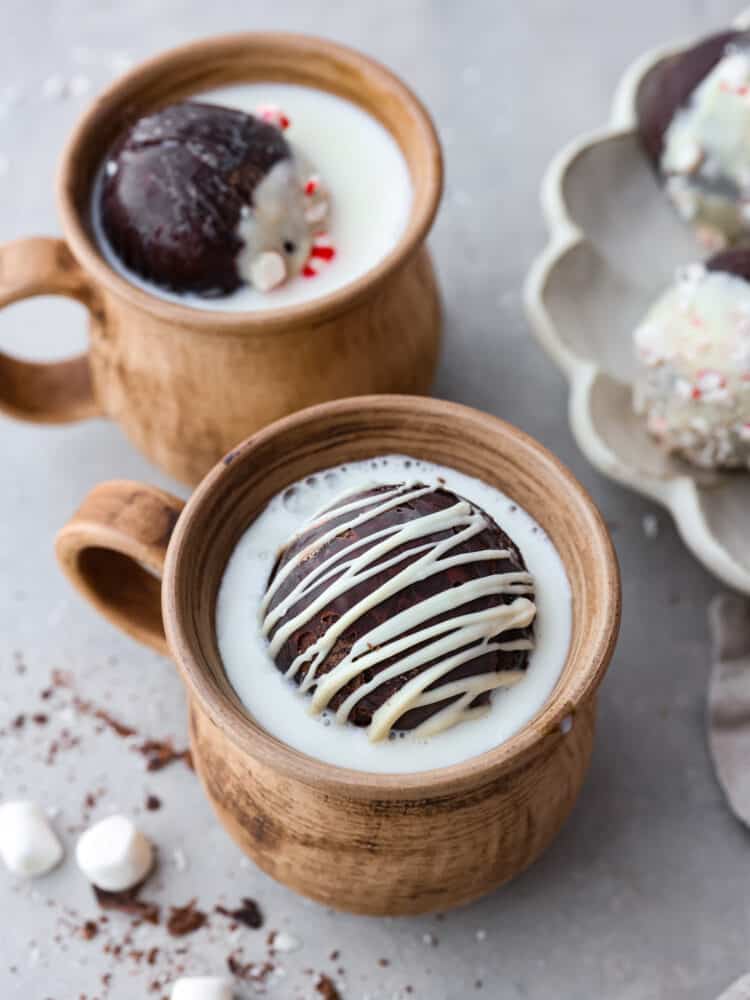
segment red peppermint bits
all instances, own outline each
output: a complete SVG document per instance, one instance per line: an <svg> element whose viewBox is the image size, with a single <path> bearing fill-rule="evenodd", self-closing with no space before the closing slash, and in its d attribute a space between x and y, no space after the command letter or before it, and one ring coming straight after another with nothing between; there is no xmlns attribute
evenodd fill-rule
<svg viewBox="0 0 750 1000"><path fill-rule="evenodd" d="M308 259L302 272L303 276L308 278L316 276L320 271L321 266L324 266L324 262L330 262L336 255L335 249L327 233L320 233L314 238Z"/></svg>
<svg viewBox="0 0 750 1000"><path fill-rule="evenodd" d="M277 105L259 105L256 109L256 115L262 120L270 124L274 125L281 130L286 130L291 125L291 120Z"/></svg>

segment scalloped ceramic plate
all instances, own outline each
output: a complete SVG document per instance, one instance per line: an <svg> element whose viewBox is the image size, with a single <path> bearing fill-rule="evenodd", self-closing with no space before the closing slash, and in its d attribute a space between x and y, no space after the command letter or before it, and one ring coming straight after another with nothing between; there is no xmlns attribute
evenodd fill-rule
<svg viewBox="0 0 750 1000"><path fill-rule="evenodd" d="M639 87L656 64L681 46L669 46L643 56L626 72L617 90L608 127L575 140L555 157L544 176L540 198L550 235L547 247L532 265L523 290L526 310L535 335L570 382L569 415L573 434L586 457L603 474L667 507L688 547L720 580L750 594L750 473L723 475L699 470L662 454L631 409L631 383L635 368L631 333L649 306L672 279L676 267L701 256L692 232L678 217L665 196L635 134L635 105ZM748 26L747 12L735 24Z"/></svg>

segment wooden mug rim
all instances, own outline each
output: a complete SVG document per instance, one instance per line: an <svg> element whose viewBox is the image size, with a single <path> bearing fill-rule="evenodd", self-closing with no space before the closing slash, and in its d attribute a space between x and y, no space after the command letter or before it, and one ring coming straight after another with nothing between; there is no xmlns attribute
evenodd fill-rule
<svg viewBox="0 0 750 1000"><path fill-rule="evenodd" d="M64 233L74 256L95 281L120 298L170 323L205 332L253 334L275 333L320 321L349 309L371 294L419 248L431 228L443 190L443 163L440 143L429 112L410 88L386 66L352 48L317 36L282 32L241 32L210 37L169 49L142 62L107 87L80 118L65 147L57 174L57 200ZM170 74L183 96L200 91L205 72L196 72L195 66L207 63L242 67L241 56L262 51L265 58L294 54L299 60L294 70L284 74L284 81L315 86L333 93L340 92L307 70L311 59L318 58L339 69L354 74L360 85L396 101L401 112L406 113L419 145L420 180L415 179L415 158L398 142L412 177L413 196L409 221L397 244L373 267L336 290L296 305L257 310L231 312L194 308L169 301L136 286L111 267L97 247L76 197L84 151L92 142L101 144L99 164L112 140L135 115L164 102L149 100L150 88ZM352 91L343 95L376 117L398 141L389 124ZM253 79L252 74L244 73L236 82ZM89 195L93 177L85 184Z"/></svg>
<svg viewBox="0 0 750 1000"><path fill-rule="evenodd" d="M608 667L617 640L621 609L621 590L617 558L603 518L585 489L562 463L538 441L503 420L464 405L425 397L383 395L352 398L320 404L279 420L242 443L211 470L195 490L179 518L167 550L162 587L162 613L168 645L192 699L239 750L288 777L312 785L329 794L369 798L417 800L473 792L518 769L542 752L553 752L565 734L565 719L575 715L576 707L593 697ZM515 734L495 748L458 764L426 771L386 774L351 770L318 760L285 744L250 720L238 700L227 697L201 666L186 635L187 615L183 612L179 594L179 580L189 569L191 532L203 509L215 505L226 483L230 466L239 460L247 461L276 438L303 431L322 418L333 419L345 429L360 410L409 422L416 412L430 418L448 417L469 434L472 428L499 435L518 461L534 463L548 479L554 504L564 504L572 525L594 553L592 570L602 591L596 618L591 624L592 640L574 671L564 668L554 691L534 717ZM536 517L545 531L545 519Z"/></svg>

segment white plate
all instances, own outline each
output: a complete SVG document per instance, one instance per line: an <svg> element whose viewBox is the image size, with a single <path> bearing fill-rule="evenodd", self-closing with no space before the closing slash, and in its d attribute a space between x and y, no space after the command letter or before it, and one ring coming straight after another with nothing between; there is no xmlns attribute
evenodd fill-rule
<svg viewBox="0 0 750 1000"><path fill-rule="evenodd" d="M634 372L631 332L648 307L670 282L677 266L701 257L693 233L678 217L661 189L636 135L636 96L644 78L662 59L686 46L673 45L642 56L626 73L618 85L608 126L573 141L554 158L544 177L541 192L542 207L550 235L548 245L529 270L524 289L525 308L536 337L570 381L569 418L575 439L588 460L604 475L664 505L672 514L684 542L704 565L727 584L750 594L750 473L723 475L699 470L662 454L631 409L631 382ZM747 26L749 11L736 20L736 26Z"/></svg>

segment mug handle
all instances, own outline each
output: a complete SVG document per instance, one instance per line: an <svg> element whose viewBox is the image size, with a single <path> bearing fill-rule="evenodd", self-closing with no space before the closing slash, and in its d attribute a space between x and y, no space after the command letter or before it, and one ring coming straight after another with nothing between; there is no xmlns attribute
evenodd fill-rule
<svg viewBox="0 0 750 1000"><path fill-rule="evenodd" d="M69 579L97 610L130 636L165 655L169 652L165 635L161 609L161 580L168 543L184 505L183 501L167 492L144 484L128 481L113 481L100 484L89 493L75 514L59 532L55 544L58 562Z"/></svg>
<svg viewBox="0 0 750 1000"><path fill-rule="evenodd" d="M42 423L65 423L100 415L102 411L94 395L87 353L63 361L46 363L24 361L0 352L0 411L23 420ZM60 295L74 299L94 312L94 296L88 281L63 240L33 236L0 245L0 308L24 299L42 295Z"/></svg>

